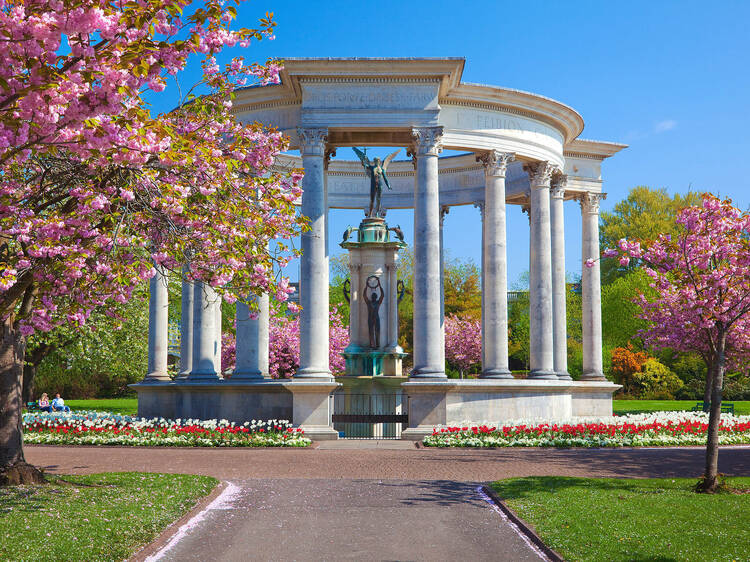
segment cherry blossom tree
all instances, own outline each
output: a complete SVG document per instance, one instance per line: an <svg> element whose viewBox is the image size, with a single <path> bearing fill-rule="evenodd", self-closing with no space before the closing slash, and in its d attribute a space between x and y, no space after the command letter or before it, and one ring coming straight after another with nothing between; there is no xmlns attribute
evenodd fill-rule
<svg viewBox="0 0 750 562"><path fill-rule="evenodd" d="M299 346L300 342L299 317L275 314L271 318L269 324L269 373L272 378L287 378L292 376L299 366L300 356ZM342 354L349 343L349 332L347 327L343 325L342 317L335 305L329 312L329 363L331 371L335 374L343 374L345 370L345 360ZM223 334L222 341L222 369L225 373L234 369L235 363L236 342L234 334L228 332Z"/></svg>
<svg viewBox="0 0 750 562"><path fill-rule="evenodd" d="M670 348L678 351L698 353L706 363L711 396L705 474L698 487L699 491L714 492L718 484L718 439L724 374L728 366L746 370L750 354L750 214L734 207L729 200L721 200L709 194L704 194L701 206L688 207L679 212L676 219L679 228L677 236L662 235L643 249L639 241L620 240L617 249L608 249L603 256L619 258L621 265L626 266L633 257L645 263L656 298L640 297L638 301L648 326L641 334L646 344L655 349Z"/></svg>
<svg viewBox="0 0 750 562"><path fill-rule="evenodd" d="M110 2L106 0L0 0L0 251L0 307L4 331L0 347L0 478L13 482L39 479L39 473L24 462L21 427L21 378L26 338L36 331L48 331L64 323L82 326L96 309L108 311L110 303L126 302L137 284L154 276L157 268L171 270L190 263L189 279L207 282L228 300L268 292L282 302L290 291L287 280L273 273L293 256L289 242L305 225L292 204L300 195L300 171L282 173L271 168L276 155L288 146L283 136L258 124L239 124L230 113L234 88L242 84L278 82L278 63L246 64L238 57L222 68L215 59L224 47L248 44L274 34L271 14L261 20L258 29L229 29L237 11L220 0L207 0L188 14L188 0ZM203 78L170 113L151 117L143 95L162 91L193 55L202 58Z"/></svg>
<svg viewBox="0 0 750 562"><path fill-rule="evenodd" d="M468 318L463 318L456 316L447 316L444 323L445 331L445 350L446 360L459 370L462 379L465 372L482 361L482 338L481 321Z"/></svg>

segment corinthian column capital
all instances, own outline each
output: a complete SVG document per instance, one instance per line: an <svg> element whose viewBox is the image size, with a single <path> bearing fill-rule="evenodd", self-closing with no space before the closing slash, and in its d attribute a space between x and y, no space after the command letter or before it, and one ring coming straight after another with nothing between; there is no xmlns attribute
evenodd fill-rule
<svg viewBox="0 0 750 562"><path fill-rule="evenodd" d="M430 155L437 156L442 150L442 145L443 127L416 127L412 129L412 137L414 140L414 150L412 151L417 157L425 155Z"/></svg>
<svg viewBox="0 0 750 562"><path fill-rule="evenodd" d="M606 198L606 193L584 192L579 197L579 202L583 213L594 214L598 214L601 201Z"/></svg>
<svg viewBox="0 0 750 562"><path fill-rule="evenodd" d="M551 181L551 187L550 194L553 199L560 199L564 198L567 181L567 175L562 173L553 174Z"/></svg>
<svg viewBox="0 0 750 562"><path fill-rule="evenodd" d="M485 169L485 174L488 176L494 176L505 177L508 164L515 159L515 153L503 152L496 150L491 150L476 156L476 160L482 163Z"/></svg>
<svg viewBox="0 0 750 562"><path fill-rule="evenodd" d="M302 155L321 156L325 156L326 145L328 138L328 132L327 128L305 128L299 127L297 130L300 143L300 152Z"/></svg>
<svg viewBox="0 0 750 562"><path fill-rule="evenodd" d="M549 187L553 173L560 169L549 161L540 161L532 163L525 164L523 168L529 176L530 184L532 188Z"/></svg>

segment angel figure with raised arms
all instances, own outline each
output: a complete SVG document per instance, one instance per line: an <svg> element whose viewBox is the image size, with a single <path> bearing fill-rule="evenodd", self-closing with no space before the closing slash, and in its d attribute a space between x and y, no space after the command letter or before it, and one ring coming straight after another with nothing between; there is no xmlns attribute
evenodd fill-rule
<svg viewBox="0 0 750 562"><path fill-rule="evenodd" d="M360 159L365 170L370 179L370 200L369 211L367 215L368 218L382 217L381 202L382 187L383 183L390 191L391 189L386 173L388 166L395 156L399 153L401 148L386 157L382 164L379 157L375 157L371 163L366 154L367 149L360 150L353 146L354 151Z"/></svg>

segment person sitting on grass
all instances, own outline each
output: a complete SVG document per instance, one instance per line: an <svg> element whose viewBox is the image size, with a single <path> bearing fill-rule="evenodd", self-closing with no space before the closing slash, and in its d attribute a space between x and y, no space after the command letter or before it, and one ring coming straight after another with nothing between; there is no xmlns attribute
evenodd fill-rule
<svg viewBox="0 0 750 562"><path fill-rule="evenodd" d="M38 401L38 405L40 410L46 412L51 412L54 410L50 404L47 393L43 393Z"/></svg>
<svg viewBox="0 0 750 562"><path fill-rule="evenodd" d="M54 410L55 411L70 412L70 408L64 404L64 400L61 397L59 393L56 393L55 398L52 400L51 405Z"/></svg>

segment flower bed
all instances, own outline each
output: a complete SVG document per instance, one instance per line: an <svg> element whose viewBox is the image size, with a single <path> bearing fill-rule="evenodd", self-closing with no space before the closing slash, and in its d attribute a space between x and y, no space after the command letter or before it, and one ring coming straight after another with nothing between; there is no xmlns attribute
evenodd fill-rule
<svg viewBox="0 0 750 562"><path fill-rule="evenodd" d="M524 420L501 425L463 423L461 427L436 427L432 435L424 437L423 445L438 447L620 447L705 445L709 414L701 412L681 412L677 411L571 420L567 422L547 423ZM722 414L719 436L720 445L750 444L750 416L736 416L729 414Z"/></svg>
<svg viewBox="0 0 750 562"><path fill-rule="evenodd" d="M303 435L302 429L294 429L287 420L253 421L239 425L223 420L169 420L162 418L146 419L94 411L69 413L27 413L23 415L24 442L36 444L77 445L173 446L208 447L306 447L312 442Z"/></svg>

